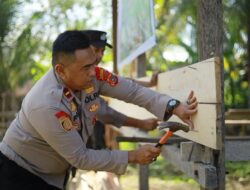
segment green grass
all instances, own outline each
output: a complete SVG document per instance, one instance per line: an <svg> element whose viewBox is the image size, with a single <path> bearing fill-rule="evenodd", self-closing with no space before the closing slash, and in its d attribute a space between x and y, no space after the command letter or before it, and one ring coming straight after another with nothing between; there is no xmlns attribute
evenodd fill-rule
<svg viewBox="0 0 250 190"><path fill-rule="evenodd" d="M196 189L198 186L197 182L192 179L188 177L172 165L166 160L161 156L157 157L157 161L149 165L149 184L155 188L150 188L150 190L157 189L173 189L165 185L169 184L173 184L171 185L177 184L177 186L184 183L184 184L189 185L192 189ZM243 189L250 190L250 161L242 162L231 162L227 161L225 164L227 173L226 178L226 185L227 189L232 190L236 189L239 190ZM129 164L128 170L125 175L121 176L121 181L123 185L123 182L128 183L124 189L125 190L129 190L138 189L138 166L134 164ZM120 143L120 148L123 150L131 150L137 148L137 143Z"/></svg>

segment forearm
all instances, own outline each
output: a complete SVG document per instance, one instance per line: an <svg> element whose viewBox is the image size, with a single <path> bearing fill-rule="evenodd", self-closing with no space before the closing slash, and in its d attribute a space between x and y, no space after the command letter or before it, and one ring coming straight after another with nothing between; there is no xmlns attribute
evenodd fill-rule
<svg viewBox="0 0 250 190"><path fill-rule="evenodd" d="M133 79L135 80L133 81L140 85L146 87L152 87L151 83L147 81L142 81Z"/></svg>
<svg viewBox="0 0 250 190"><path fill-rule="evenodd" d="M144 123L143 124L143 120L138 119L130 117L127 116L124 122L125 127L126 126L138 128L142 128Z"/></svg>
<svg viewBox="0 0 250 190"><path fill-rule="evenodd" d="M166 106L167 102L172 98L170 96L156 92L147 88L145 88L131 81L125 79L121 77L119 77L119 83L114 87L109 87L106 83L102 83L100 86L100 94L113 97L124 101L130 103L138 105L138 106L146 108L149 112L153 113L156 116L161 120L163 120L165 111L166 111Z"/></svg>

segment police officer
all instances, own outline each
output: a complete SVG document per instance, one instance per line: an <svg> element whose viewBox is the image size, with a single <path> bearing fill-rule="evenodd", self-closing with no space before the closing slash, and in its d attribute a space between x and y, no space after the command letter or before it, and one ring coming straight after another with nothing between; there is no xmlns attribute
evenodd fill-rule
<svg viewBox="0 0 250 190"><path fill-rule="evenodd" d="M0 145L0 189L62 189L67 171L73 166L80 169L89 170L100 170L123 174L125 171L128 163L150 164L155 157L160 154L160 149L150 145L144 145L138 149L129 151L107 150L97 150L87 149L86 145L88 138L92 133L96 118L96 114L100 106L100 94L120 99L144 107L162 120L167 119L173 114L177 115L181 119L193 128L193 123L189 117L197 112L197 102L195 97L192 92L188 98L190 104L182 103L166 95L160 94L149 89L140 86L133 82L113 74L99 67L96 67L96 57L93 51L90 47L88 39L81 31L74 31L67 31L59 35L53 44L52 57L52 62L53 68L48 71L33 87L29 92L24 99L20 110L8 129Z"/></svg>
<svg viewBox="0 0 250 190"><path fill-rule="evenodd" d="M142 119L133 118L125 115L113 109L107 105L107 103L103 100L101 100L101 105L97 115L98 120L94 128L94 132L92 138L93 148L97 149L104 148L105 148L104 139L104 129L103 123L110 124L111 124L117 127L125 126L129 126L139 128L147 131L155 129L157 125L157 119L151 118L142 120ZM82 32L88 36L93 49L96 54L97 58L97 66L101 61L106 47L112 48L112 45L107 42L106 32L97 30L83 30ZM149 82L139 81L134 80L134 81L143 86L147 87L151 87L156 85L157 79L157 73L153 74L150 81Z"/></svg>

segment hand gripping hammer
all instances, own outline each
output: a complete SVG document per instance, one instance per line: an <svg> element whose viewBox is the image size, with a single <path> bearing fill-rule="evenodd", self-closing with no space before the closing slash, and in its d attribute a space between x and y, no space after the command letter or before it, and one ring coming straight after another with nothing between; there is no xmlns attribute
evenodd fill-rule
<svg viewBox="0 0 250 190"><path fill-rule="evenodd" d="M169 121L167 122L163 122L159 125L160 127L159 126L160 131L162 129L169 128L169 130L163 135L159 141L155 146L156 147L160 147L165 144L168 139L173 135L173 133L179 130L181 130L185 132L188 132L189 131L189 127L183 124L177 122L173 122ZM151 161L156 161L156 158L155 158Z"/></svg>
<svg viewBox="0 0 250 190"><path fill-rule="evenodd" d="M164 134L159 141L155 146L156 147L160 147L165 144L168 139L173 135L173 133L179 130L181 130L185 132L188 132L189 131L189 127L183 124L177 122L173 122L169 121L167 122L163 122L158 126L160 126L159 128L160 130L165 128L169 128L169 130Z"/></svg>

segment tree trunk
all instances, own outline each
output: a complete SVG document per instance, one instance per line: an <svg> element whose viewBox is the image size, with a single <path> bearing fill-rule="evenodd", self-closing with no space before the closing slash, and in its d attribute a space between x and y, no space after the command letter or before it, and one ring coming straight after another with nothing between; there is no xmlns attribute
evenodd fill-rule
<svg viewBox="0 0 250 190"><path fill-rule="evenodd" d="M221 63L223 63L223 25L222 0L198 0L198 16L197 14L198 22L197 24L198 28L197 33L198 57L199 61L204 60L208 58L215 57L215 56L220 57ZM225 166L224 143L225 132L224 117L224 103L223 105L224 99L224 95L223 91L224 87L223 83L224 79L224 75L223 64L221 64L221 79L222 83L221 85L222 99L222 103L217 108L217 112L219 113L218 117L219 123L218 121L217 126L218 130L221 134L220 138L222 146L220 150L217 151L210 149L209 150L214 159L213 163L217 170L218 182L218 186L217 190L225 190Z"/></svg>

